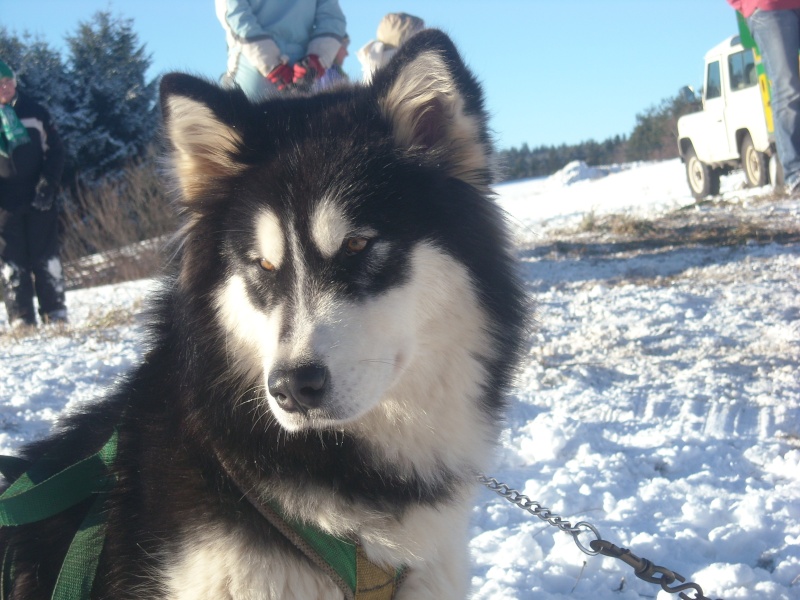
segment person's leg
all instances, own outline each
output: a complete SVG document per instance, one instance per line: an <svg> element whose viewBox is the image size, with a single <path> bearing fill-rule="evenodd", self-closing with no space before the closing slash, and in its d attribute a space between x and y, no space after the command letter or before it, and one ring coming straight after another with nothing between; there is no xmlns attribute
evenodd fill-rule
<svg viewBox="0 0 800 600"><path fill-rule="evenodd" d="M797 57L800 46L800 10L758 10L749 18L749 25L761 53L767 75L771 83L772 94L771 98L777 151L784 173L787 190L791 191L800 185L800 62Z"/></svg>
<svg viewBox="0 0 800 600"><path fill-rule="evenodd" d="M257 101L277 92L277 88L242 56L240 56L236 71L233 75L233 82L240 87L251 100Z"/></svg>
<svg viewBox="0 0 800 600"><path fill-rule="evenodd" d="M36 321L33 300L33 285L25 233L27 225L27 218L22 210L9 214L2 226L0 234L5 241L5 245L0 256L2 263L0 267L0 280L2 281L4 301L8 315L9 323L14 324L19 321L29 325L35 325Z"/></svg>
<svg viewBox="0 0 800 600"><path fill-rule="evenodd" d="M30 261L31 267L34 277L36 294L39 306L39 313L43 322L67 321L67 313L65 299L65 285L60 255L58 211L53 207L45 211L31 210L28 233Z"/></svg>

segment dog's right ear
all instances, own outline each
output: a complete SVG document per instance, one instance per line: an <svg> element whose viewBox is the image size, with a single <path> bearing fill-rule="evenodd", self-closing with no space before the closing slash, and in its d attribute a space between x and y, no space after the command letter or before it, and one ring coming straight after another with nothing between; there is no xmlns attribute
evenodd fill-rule
<svg viewBox="0 0 800 600"><path fill-rule="evenodd" d="M171 145L171 162L185 201L189 203L198 196L212 179L236 175L245 167L234 159L242 147L242 140L234 125L233 115L237 113L237 105L247 102L241 90L224 90L207 81L181 73L169 73L162 78L160 86L161 106L167 137Z"/></svg>
<svg viewBox="0 0 800 600"><path fill-rule="evenodd" d="M492 148L480 85L465 65L453 43L446 34L437 30L429 29L413 35L399 50L389 63L375 74L372 85L383 115L389 120L395 142L401 148L422 154L451 175L486 191L491 181Z"/></svg>

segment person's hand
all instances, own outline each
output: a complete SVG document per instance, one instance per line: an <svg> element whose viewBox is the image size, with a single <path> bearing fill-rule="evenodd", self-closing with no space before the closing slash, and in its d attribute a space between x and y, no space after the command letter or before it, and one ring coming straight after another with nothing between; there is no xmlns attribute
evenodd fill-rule
<svg viewBox="0 0 800 600"><path fill-rule="evenodd" d="M293 81L294 85L303 88L309 87L317 80L323 76L326 70L320 61L319 57L315 54L310 54L294 65L293 76Z"/></svg>
<svg viewBox="0 0 800 600"><path fill-rule="evenodd" d="M292 84L293 78L293 68L287 64L281 63L272 70L266 77L277 89L281 91L285 89L288 85Z"/></svg>
<svg viewBox="0 0 800 600"><path fill-rule="evenodd" d="M36 209L42 211L46 211L52 208L55 197L55 186L48 182L45 178L41 178L36 187L35 197L32 202L31 206Z"/></svg>

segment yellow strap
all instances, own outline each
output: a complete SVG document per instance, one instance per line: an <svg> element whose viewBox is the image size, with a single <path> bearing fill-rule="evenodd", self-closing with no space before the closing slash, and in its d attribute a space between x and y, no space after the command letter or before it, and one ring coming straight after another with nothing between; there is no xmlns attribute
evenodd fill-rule
<svg viewBox="0 0 800 600"><path fill-rule="evenodd" d="M397 577L395 570L386 570L373 563L368 559L361 546L357 546L357 578L355 594L355 600L391 600L396 589Z"/></svg>

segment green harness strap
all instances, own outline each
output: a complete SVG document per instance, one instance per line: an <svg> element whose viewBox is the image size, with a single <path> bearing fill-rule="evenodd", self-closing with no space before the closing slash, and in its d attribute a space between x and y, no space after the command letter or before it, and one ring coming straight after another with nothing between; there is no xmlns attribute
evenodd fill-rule
<svg viewBox="0 0 800 600"><path fill-rule="evenodd" d="M115 429L111 437L97 453L54 474L46 457L28 468L0 497L0 527L15 526L37 522L56 515L86 499L95 496L94 501L71 542L60 571L51 600L73 600L89 598L105 536L105 517L103 513L104 494L114 485L114 477L109 472L117 454L118 433ZM5 600L8 596L13 578L13 554L6 549L0 574L0 600ZM0 456L0 473L16 472L25 467L23 460L15 457Z"/></svg>

